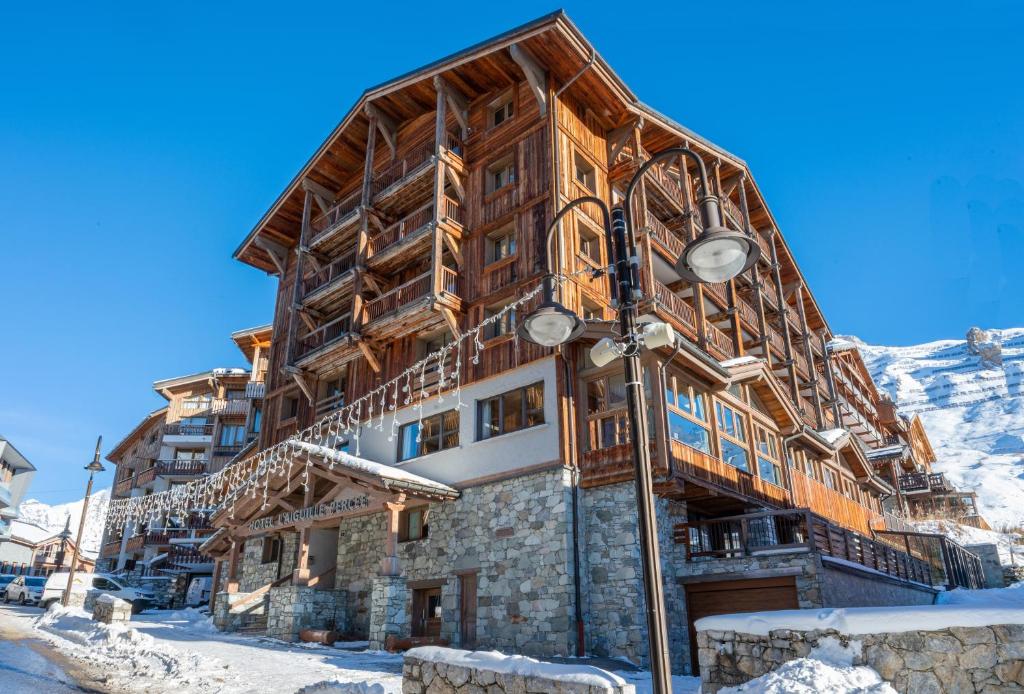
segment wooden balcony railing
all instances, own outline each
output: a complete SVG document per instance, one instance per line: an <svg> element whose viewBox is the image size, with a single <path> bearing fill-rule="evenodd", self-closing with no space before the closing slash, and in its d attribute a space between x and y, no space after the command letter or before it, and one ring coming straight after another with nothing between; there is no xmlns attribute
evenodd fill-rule
<svg viewBox="0 0 1024 694"><path fill-rule="evenodd" d="M747 301L741 299L737 305L738 310L741 320L747 324L752 330L757 330L759 323L757 311L754 306Z"/></svg>
<svg viewBox="0 0 1024 694"><path fill-rule="evenodd" d="M721 307L728 307L726 285L723 283L708 283L702 285L704 293L718 302Z"/></svg>
<svg viewBox="0 0 1024 694"><path fill-rule="evenodd" d="M158 460L156 464L156 475L167 475L180 476L205 474L208 470L208 461L204 459L169 459L165 460Z"/></svg>
<svg viewBox="0 0 1024 694"><path fill-rule="evenodd" d="M434 142L428 142L412 150L404 157L374 175L371 184L371 192L374 197L390 188L421 168L427 162L432 158L434 151Z"/></svg>
<svg viewBox="0 0 1024 694"><path fill-rule="evenodd" d="M134 475L130 475L117 481L114 486L114 495L120 495L128 493L131 489L135 479Z"/></svg>
<svg viewBox="0 0 1024 694"><path fill-rule="evenodd" d="M446 132L444 138L444 146L447 151L461 159L464 158L464 144L459 136L451 132Z"/></svg>
<svg viewBox="0 0 1024 694"><path fill-rule="evenodd" d="M357 255L353 252L334 260L311 275L303 279L302 285L303 297L307 296L318 289L327 285L354 269Z"/></svg>
<svg viewBox="0 0 1024 694"><path fill-rule="evenodd" d="M684 325L689 327L692 331L696 331L696 327L697 323L695 311L685 300L677 295L662 283L655 280L654 285L654 295L657 302L663 306Z"/></svg>
<svg viewBox="0 0 1024 694"><path fill-rule="evenodd" d="M667 251L670 256L677 259L682 253L686 243L673 232L658 218L648 211L646 215L646 226L650 231L653 240Z"/></svg>
<svg viewBox="0 0 1024 694"><path fill-rule="evenodd" d="M246 386L245 394L248 399L263 399L265 395L265 382L248 382Z"/></svg>
<svg viewBox="0 0 1024 694"><path fill-rule="evenodd" d="M951 491L953 488L951 484L946 480L943 473L928 473L928 483L930 488L935 491Z"/></svg>
<svg viewBox="0 0 1024 694"><path fill-rule="evenodd" d="M177 422L166 424L164 430L165 435L180 436L208 436L212 435L213 429L213 424L196 424Z"/></svg>
<svg viewBox="0 0 1024 694"><path fill-rule="evenodd" d="M172 545L167 560L171 565L206 564L212 563L213 560L208 556L203 554L197 549L193 547L185 545Z"/></svg>
<svg viewBox="0 0 1024 694"><path fill-rule="evenodd" d="M125 544L125 552L137 551L143 548L145 538L145 534L139 534L128 538Z"/></svg>
<svg viewBox="0 0 1024 694"><path fill-rule="evenodd" d="M794 506L808 508L812 511L856 532L870 534L873 523L884 522L879 514L820 482L807 476L796 468L789 468Z"/></svg>
<svg viewBox="0 0 1024 694"><path fill-rule="evenodd" d="M117 556L120 552L121 544L121 538L107 542L101 548L100 556L105 558Z"/></svg>
<svg viewBox="0 0 1024 694"><path fill-rule="evenodd" d="M806 379L810 379L810 371L808 367L808 363L802 352L795 349L793 354L797 372Z"/></svg>
<svg viewBox="0 0 1024 694"><path fill-rule="evenodd" d="M457 271L446 266L440 267L441 277L441 290L456 297L460 296L459 283L459 276Z"/></svg>
<svg viewBox="0 0 1024 694"><path fill-rule="evenodd" d="M779 332L771 325L766 325L766 330L770 346L781 356L785 356L785 343L783 338Z"/></svg>
<svg viewBox="0 0 1024 694"><path fill-rule="evenodd" d="M777 296L772 288L768 286L767 290L762 290L761 294L762 296L762 300L766 307L766 311L776 312L778 308Z"/></svg>
<svg viewBox="0 0 1024 694"><path fill-rule="evenodd" d="M465 213L461 202L448 196L443 196L443 210L442 221L448 221L453 222L461 226L465 226Z"/></svg>
<svg viewBox="0 0 1024 694"><path fill-rule="evenodd" d="M357 192L350 195L324 213L310 220L310 229L313 242L320 236L332 230L348 219L358 210L361 202L361 192Z"/></svg>
<svg viewBox="0 0 1024 694"><path fill-rule="evenodd" d="M928 473L918 472L902 474L899 479L899 487L902 492L926 492L931 490L929 477Z"/></svg>
<svg viewBox="0 0 1024 694"><path fill-rule="evenodd" d="M430 224L435 219L433 203L430 203L389 226L368 240L368 256L373 256L402 241Z"/></svg>
<svg viewBox="0 0 1024 694"><path fill-rule="evenodd" d="M299 339L297 346L297 358L301 358L344 337L351 332L352 324L352 318L351 313L346 313L321 326Z"/></svg>
<svg viewBox="0 0 1024 694"><path fill-rule="evenodd" d="M690 447L676 440L670 440L670 453L674 467L685 477L697 482L734 492L746 498L776 506L785 506L789 504L790 496L786 489L766 481L756 475L733 466L719 459Z"/></svg>
<svg viewBox="0 0 1024 694"><path fill-rule="evenodd" d="M433 288L432 284L433 280L432 272L428 271L376 298L366 304L366 322L369 323L397 310L406 305L414 302L430 294Z"/></svg>
<svg viewBox="0 0 1024 694"><path fill-rule="evenodd" d="M932 567L928 561L897 549L891 544L868 538L870 531L863 534L838 526L807 509L771 511L681 523L674 527L674 542L686 545L687 561L752 556L777 553L781 551L809 551L855 563L888 575L926 585L932 585Z"/></svg>
<svg viewBox="0 0 1024 694"><path fill-rule="evenodd" d="M646 175L658 183L669 197L670 197L682 207L686 207L686 197L677 180L670 174L665 166L661 165L655 165L648 170ZM646 151L642 150L643 155L643 159L646 160L651 157Z"/></svg>
<svg viewBox="0 0 1024 694"><path fill-rule="evenodd" d="M713 352L718 352L717 357L728 359L735 357L735 349L732 340L728 335L713 324L709 322L705 321L705 333L708 339L709 347Z"/></svg>
<svg viewBox="0 0 1024 694"><path fill-rule="evenodd" d="M318 418L344 406L345 402L345 393L339 393L316 401L315 412Z"/></svg>
<svg viewBox="0 0 1024 694"><path fill-rule="evenodd" d="M156 476L156 468L155 465L136 474L133 486L137 488L140 488L154 481Z"/></svg>
<svg viewBox="0 0 1024 694"><path fill-rule="evenodd" d="M767 237L765 237L762 233L755 231L754 234L754 238L761 250L763 259L770 263L772 255L771 243Z"/></svg>
<svg viewBox="0 0 1024 694"><path fill-rule="evenodd" d="M218 398L213 400L211 412L218 415L247 415L250 405L247 399L222 399Z"/></svg>

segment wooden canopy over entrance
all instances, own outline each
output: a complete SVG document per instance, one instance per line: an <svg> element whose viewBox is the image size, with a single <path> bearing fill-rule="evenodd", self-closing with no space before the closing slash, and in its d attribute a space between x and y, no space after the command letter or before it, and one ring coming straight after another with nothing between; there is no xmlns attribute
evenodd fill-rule
<svg viewBox="0 0 1024 694"><path fill-rule="evenodd" d="M212 523L219 530L202 546L202 551L222 559L228 554L228 592L237 591L238 550L245 539L285 530L299 533L299 557L293 580L298 586L309 583L308 559L310 534L315 528L336 527L341 519L381 512L386 512L388 533L385 557L381 570L381 575L396 575L400 573L397 557L398 516L409 500L440 501L457 499L460 493L454 488L396 468L353 456L345 452L300 441L292 441L292 462L283 464L265 478L265 494L263 480L238 494L213 516Z"/></svg>

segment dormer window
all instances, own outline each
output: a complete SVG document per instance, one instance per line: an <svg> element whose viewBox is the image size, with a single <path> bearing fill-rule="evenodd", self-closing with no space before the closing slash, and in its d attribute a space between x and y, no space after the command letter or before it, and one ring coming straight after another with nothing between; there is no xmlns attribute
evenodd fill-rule
<svg viewBox="0 0 1024 694"><path fill-rule="evenodd" d="M512 156L508 156L487 167L486 190L488 194L499 190L515 182L515 168Z"/></svg>
<svg viewBox="0 0 1024 694"><path fill-rule="evenodd" d="M513 92L509 91L490 104L489 111L488 123L491 128L495 127L507 121L513 117L514 113L514 107Z"/></svg>

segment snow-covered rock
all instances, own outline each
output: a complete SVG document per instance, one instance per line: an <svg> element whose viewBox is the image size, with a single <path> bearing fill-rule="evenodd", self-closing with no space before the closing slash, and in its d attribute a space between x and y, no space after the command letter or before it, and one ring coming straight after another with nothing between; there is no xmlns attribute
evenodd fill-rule
<svg viewBox="0 0 1024 694"><path fill-rule="evenodd" d="M34 499L28 499L20 504L18 514L21 519L42 527L54 534L61 532L69 518L72 537L76 536L84 499L62 504L50 505ZM82 550L91 553L98 553L101 543L110 496L110 489L102 489L92 494L86 519L82 542Z"/></svg>
<svg viewBox="0 0 1024 694"><path fill-rule="evenodd" d="M1024 526L1024 398L1024 327L1000 330L972 330L968 340L944 340L906 347L870 346L855 338L842 338L858 347L878 386L888 392L903 414L920 414L937 456L936 471L944 473L958 488L977 491L980 512L994 528Z"/></svg>

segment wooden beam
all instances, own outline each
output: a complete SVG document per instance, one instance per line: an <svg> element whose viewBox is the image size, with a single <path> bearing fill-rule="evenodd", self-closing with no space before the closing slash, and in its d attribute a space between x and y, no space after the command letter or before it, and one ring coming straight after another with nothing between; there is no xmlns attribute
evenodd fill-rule
<svg viewBox="0 0 1024 694"><path fill-rule="evenodd" d="M299 387L307 397L311 405L315 402L315 394L307 382L305 376L301 370L295 367L287 366L284 368L293 378Z"/></svg>
<svg viewBox="0 0 1024 694"><path fill-rule="evenodd" d="M459 198L460 202L465 202L465 189L457 174L451 166L444 167L445 176L454 189Z"/></svg>
<svg viewBox="0 0 1024 694"><path fill-rule="evenodd" d="M398 128L394 120L382 112L376 106L368 102L365 106L365 110L368 116L375 120L378 130L384 138L390 149L393 160L397 155L397 144Z"/></svg>
<svg viewBox="0 0 1024 694"><path fill-rule="evenodd" d="M450 233L444 232L443 231L442 236L444 243L448 248L460 269L464 269L464 260L457 242Z"/></svg>
<svg viewBox="0 0 1024 694"><path fill-rule="evenodd" d="M634 119L622 127L614 129L609 133L607 138L608 154L608 165L610 166L614 164L616 158L628 142L630 136L636 127L643 128L643 123L642 119Z"/></svg>
<svg viewBox="0 0 1024 694"><path fill-rule="evenodd" d="M326 214L330 211L336 196L328 189L324 186L308 178L304 178L301 184L303 189L313 194L316 201L322 212Z"/></svg>
<svg viewBox="0 0 1024 694"><path fill-rule="evenodd" d="M452 333L453 337L459 337L461 333L457 318L452 311L453 310L441 305L440 310L448 325Z"/></svg>
<svg viewBox="0 0 1024 694"><path fill-rule="evenodd" d="M279 275L283 278L285 274L287 263L288 250L283 246L273 241L269 240L257 235L252 243L267 252Z"/></svg>
<svg viewBox="0 0 1024 694"><path fill-rule="evenodd" d="M434 84L436 89L443 93L448 103L460 126L462 140L468 139L469 124L468 113L469 107L468 100L450 84L439 75L434 77Z"/></svg>
<svg viewBox="0 0 1024 694"><path fill-rule="evenodd" d="M509 47L509 54L523 72L538 102L540 115L544 116L547 111L547 102L548 96L546 88L545 72L528 52L518 44L514 44Z"/></svg>
<svg viewBox="0 0 1024 694"><path fill-rule="evenodd" d="M377 373L381 373L382 369L379 359L368 344L362 340L358 340L356 343L371 368Z"/></svg>

